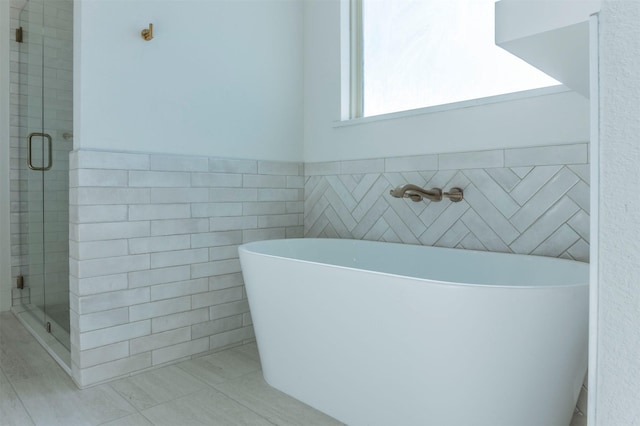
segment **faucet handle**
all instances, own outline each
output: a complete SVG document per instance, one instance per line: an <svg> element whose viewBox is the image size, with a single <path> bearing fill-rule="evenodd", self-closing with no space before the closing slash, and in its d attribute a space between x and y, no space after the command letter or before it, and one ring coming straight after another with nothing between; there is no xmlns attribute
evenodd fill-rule
<svg viewBox="0 0 640 426"><path fill-rule="evenodd" d="M443 196L448 198L453 202L459 202L463 200L463 190L458 187L454 187L449 190L449 192L445 192L444 191Z"/></svg>

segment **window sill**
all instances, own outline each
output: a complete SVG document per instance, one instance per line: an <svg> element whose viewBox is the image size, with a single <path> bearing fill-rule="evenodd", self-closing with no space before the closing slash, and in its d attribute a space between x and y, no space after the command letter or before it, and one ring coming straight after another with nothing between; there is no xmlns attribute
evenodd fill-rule
<svg viewBox="0 0 640 426"><path fill-rule="evenodd" d="M378 115L338 121L333 122L333 128L349 127L353 126L403 118L414 117L441 112L468 108L491 104L518 100L567 92L572 90L562 85L552 86L524 91L458 102L390 113Z"/></svg>

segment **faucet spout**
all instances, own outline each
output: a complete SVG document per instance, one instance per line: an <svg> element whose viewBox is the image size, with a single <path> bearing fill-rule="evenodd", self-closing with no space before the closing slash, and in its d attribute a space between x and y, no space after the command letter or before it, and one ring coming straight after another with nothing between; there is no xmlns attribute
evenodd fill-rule
<svg viewBox="0 0 640 426"><path fill-rule="evenodd" d="M433 188L429 190L420 187L416 185L410 184L405 185L391 190L390 195L397 198L409 198L415 202L422 201L425 197L431 201L441 201L443 196L442 190L438 188Z"/></svg>

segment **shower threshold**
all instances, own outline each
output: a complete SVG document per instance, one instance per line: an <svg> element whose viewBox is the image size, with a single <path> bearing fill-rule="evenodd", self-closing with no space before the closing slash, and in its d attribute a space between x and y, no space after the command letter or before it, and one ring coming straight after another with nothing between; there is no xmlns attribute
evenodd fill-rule
<svg viewBox="0 0 640 426"><path fill-rule="evenodd" d="M10 309L14 315L20 322L34 337L49 354L61 367L67 374L71 376L71 360L70 351L59 342L53 335L49 334L40 322L39 323L24 305L14 306ZM59 327L56 323L51 326ZM32 310L33 306L29 305Z"/></svg>

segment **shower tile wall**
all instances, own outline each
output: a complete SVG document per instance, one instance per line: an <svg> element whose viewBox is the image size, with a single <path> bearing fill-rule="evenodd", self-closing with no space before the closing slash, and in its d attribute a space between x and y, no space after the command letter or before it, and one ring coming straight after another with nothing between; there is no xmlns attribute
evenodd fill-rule
<svg viewBox="0 0 640 426"><path fill-rule="evenodd" d="M72 365L74 378L82 387L254 338L237 252L238 244L256 240L303 236L303 194L304 180L302 163L293 163L79 150L71 154L70 230Z"/></svg>
<svg viewBox="0 0 640 426"><path fill-rule="evenodd" d="M364 160L304 164L306 173L304 219L305 237L352 238L548 256L588 261L589 253L589 180L588 143L570 145ZM456 186L464 189L464 200L460 202L414 202L391 197L388 190L408 183L415 184L426 188L441 187L444 191Z"/></svg>
<svg viewBox="0 0 640 426"><path fill-rule="evenodd" d="M51 305L58 303L65 304L68 299L66 284L68 277L68 153L72 147L70 135L72 131L72 71L73 67L72 42L72 0L11 0L11 91L10 168L11 248L12 282L19 275L27 276L27 284L35 292L42 291L41 281L46 273L48 286L47 303ZM44 191L40 180L32 179L36 172L27 172L27 135L32 132L41 132L42 128L53 137L53 168L47 173ZM13 288L13 304L28 303L31 295L37 301L43 297ZM43 58L43 45L39 31L44 18L47 40ZM18 43L15 39L15 29L24 26L24 43ZM46 271L39 259L43 252L43 242L47 253ZM44 216L40 208L29 208L29 202L41 207L43 198L45 202ZM43 92L43 60L46 70ZM41 232L34 238L30 236L30 232ZM46 233L42 237L43 223ZM65 290L55 291L57 286ZM42 123L43 112L45 119Z"/></svg>

